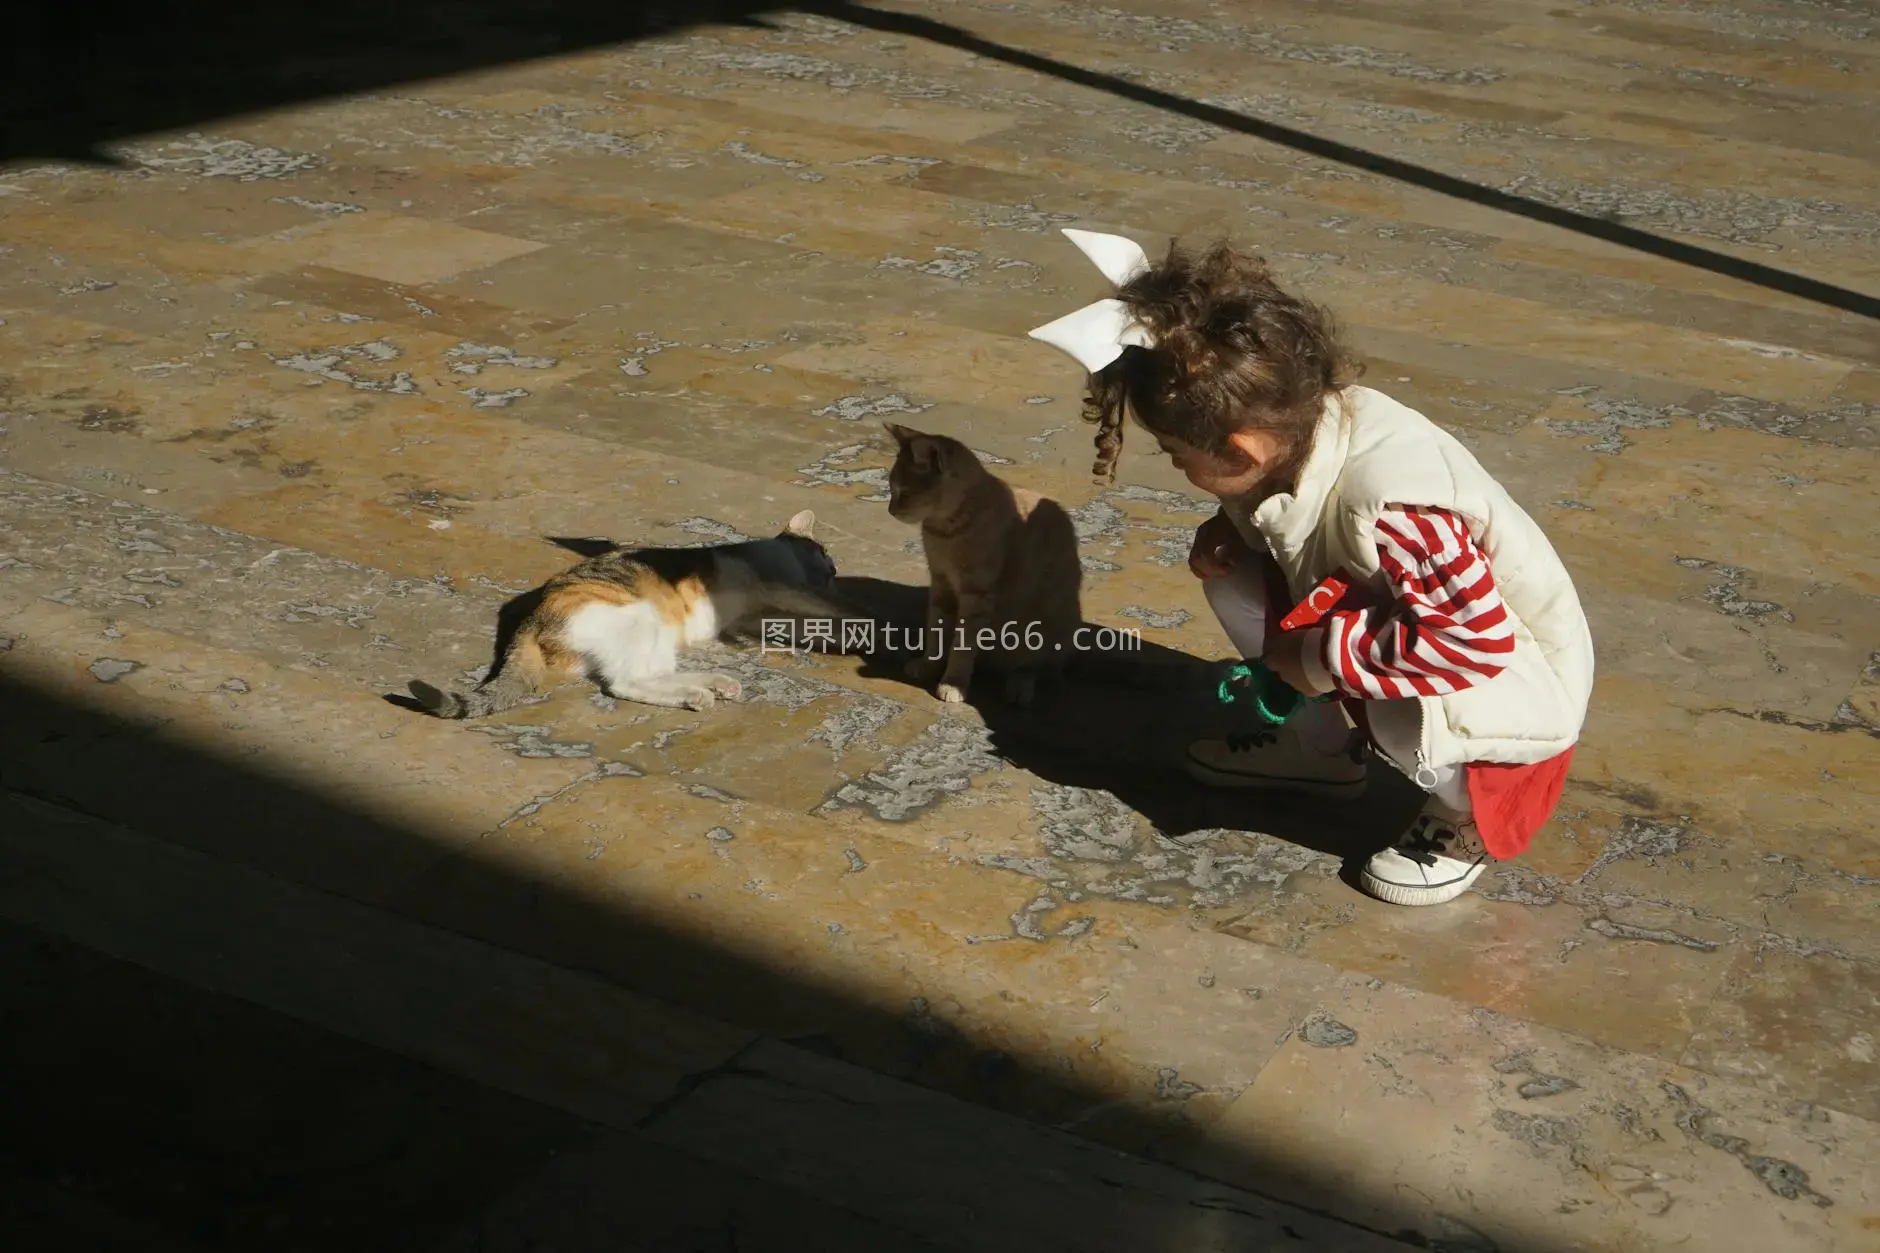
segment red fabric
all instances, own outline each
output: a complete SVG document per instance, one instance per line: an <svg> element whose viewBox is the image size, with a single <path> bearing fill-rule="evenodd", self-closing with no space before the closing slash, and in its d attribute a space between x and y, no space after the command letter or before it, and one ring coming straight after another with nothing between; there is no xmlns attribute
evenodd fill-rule
<svg viewBox="0 0 1880 1253"><path fill-rule="evenodd" d="M1465 777L1477 829L1489 854L1498 859L1514 858L1526 850L1533 836L1550 819L1559 801L1574 751L1571 747L1560 754L1538 763L1522 765L1476 762L1465 763Z"/></svg>
<svg viewBox="0 0 1880 1253"><path fill-rule="evenodd" d="M1488 854L1499 860L1513 859L1526 851L1533 837L1550 818L1558 804L1574 751L1571 747L1554 757L1532 764L1464 762L1465 780L1476 825ZM1362 700L1347 698L1342 703L1358 729L1375 746Z"/></svg>

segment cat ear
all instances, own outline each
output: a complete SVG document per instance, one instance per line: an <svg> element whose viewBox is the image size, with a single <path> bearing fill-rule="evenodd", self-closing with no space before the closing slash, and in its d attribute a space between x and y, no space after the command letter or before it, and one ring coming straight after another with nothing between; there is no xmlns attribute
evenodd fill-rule
<svg viewBox="0 0 1880 1253"><path fill-rule="evenodd" d="M884 428L902 445L906 445L921 437L921 433L892 422L883 422Z"/></svg>
<svg viewBox="0 0 1880 1253"><path fill-rule="evenodd" d="M815 520L813 512L809 510L804 510L790 518L785 529L787 533L803 537L810 537Z"/></svg>
<svg viewBox="0 0 1880 1253"><path fill-rule="evenodd" d="M917 433L913 433L912 438L905 442L903 446L909 455L912 468L917 474L924 475L932 473L941 463L941 451L934 441Z"/></svg>

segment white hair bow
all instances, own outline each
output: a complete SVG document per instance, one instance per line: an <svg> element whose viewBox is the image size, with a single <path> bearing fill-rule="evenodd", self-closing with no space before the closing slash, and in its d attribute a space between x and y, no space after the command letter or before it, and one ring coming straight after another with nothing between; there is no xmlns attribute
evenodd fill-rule
<svg viewBox="0 0 1880 1253"><path fill-rule="evenodd" d="M1155 341L1148 327L1141 323L1121 300L1105 298L1029 332L1030 337L1058 348L1077 360L1089 373L1095 374L1114 362L1128 346L1151 347ZM1132 240L1119 236L1066 228L1061 231L1119 288L1152 268L1144 250Z"/></svg>

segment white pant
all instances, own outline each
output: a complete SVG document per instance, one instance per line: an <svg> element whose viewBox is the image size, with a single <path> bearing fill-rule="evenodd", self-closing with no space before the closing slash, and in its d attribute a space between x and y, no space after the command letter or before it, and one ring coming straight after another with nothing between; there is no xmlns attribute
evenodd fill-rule
<svg viewBox="0 0 1880 1253"><path fill-rule="evenodd" d="M1268 611L1262 561L1244 561L1225 577L1203 581L1204 593L1224 632L1243 659L1256 659L1263 654ZM1415 699L1369 701L1364 708L1375 748L1414 778L1422 718ZM1348 734L1348 722L1337 702L1307 704L1289 721L1307 745L1334 752ZM1446 817L1461 821L1473 814L1464 772L1455 766L1432 770L1436 781L1426 789Z"/></svg>

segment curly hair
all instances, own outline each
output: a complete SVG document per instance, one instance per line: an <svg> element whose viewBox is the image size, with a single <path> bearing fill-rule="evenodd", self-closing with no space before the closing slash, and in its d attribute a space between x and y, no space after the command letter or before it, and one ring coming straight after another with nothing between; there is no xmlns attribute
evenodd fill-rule
<svg viewBox="0 0 1880 1253"><path fill-rule="evenodd" d="M1265 261L1221 243L1197 254L1172 243L1164 261L1122 287L1116 295L1153 334L1154 348L1129 347L1114 363L1090 377L1082 417L1097 426L1093 472L1099 481L1113 482L1122 445L1125 410L1150 431L1217 456L1238 456L1227 436L1238 431L1262 429L1279 436L1281 454L1267 480L1290 487L1303 463L1325 401L1358 377L1362 370L1342 344L1334 317L1326 308L1287 293L1277 285Z"/></svg>

